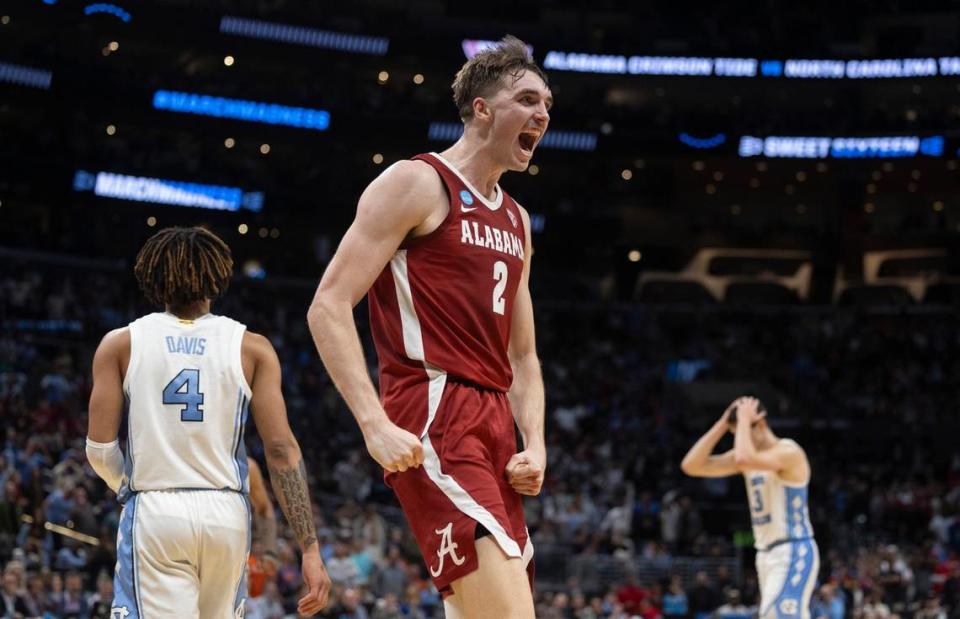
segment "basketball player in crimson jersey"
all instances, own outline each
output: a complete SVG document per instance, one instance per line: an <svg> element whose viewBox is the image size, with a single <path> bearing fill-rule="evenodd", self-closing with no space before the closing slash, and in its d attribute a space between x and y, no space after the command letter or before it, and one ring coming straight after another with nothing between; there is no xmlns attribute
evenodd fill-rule
<svg viewBox="0 0 960 619"><path fill-rule="evenodd" d="M385 482L393 488L407 516L435 584L444 595L447 617L533 618L534 608L526 569L531 568L533 550L524 521L521 496L540 493L546 460L543 431L544 391L535 345L533 311L528 285L531 250L529 215L497 185L504 171L525 171L548 125L552 96L545 76L520 40L508 36L496 47L479 54L462 66L453 83L454 99L464 123L464 136L444 152L425 154L394 164L369 185L359 200L356 216L324 275L308 313L309 327L328 371L357 420L370 455L385 469ZM380 398L370 382L351 310L368 293L371 327L379 359ZM517 454L515 421L525 442Z"/></svg>

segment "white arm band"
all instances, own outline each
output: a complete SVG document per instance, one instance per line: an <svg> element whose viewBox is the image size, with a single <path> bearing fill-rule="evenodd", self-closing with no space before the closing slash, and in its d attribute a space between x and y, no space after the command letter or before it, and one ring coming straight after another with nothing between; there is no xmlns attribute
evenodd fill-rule
<svg viewBox="0 0 960 619"><path fill-rule="evenodd" d="M99 477L101 477L114 492L118 492L123 476L123 456L119 447L119 441L115 440L109 443L99 443L87 438L86 443L86 453L89 463Z"/></svg>

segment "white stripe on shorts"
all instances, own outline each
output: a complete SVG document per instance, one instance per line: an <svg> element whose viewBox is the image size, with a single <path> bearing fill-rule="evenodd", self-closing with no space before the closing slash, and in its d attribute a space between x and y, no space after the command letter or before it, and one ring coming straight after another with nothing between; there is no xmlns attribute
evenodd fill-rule
<svg viewBox="0 0 960 619"><path fill-rule="evenodd" d="M399 250L391 260L391 271L394 279L400 313L405 352L410 359L422 362L429 378L428 393L428 417L420 436L424 452L423 467L428 476L444 493L458 510L480 523L491 533L501 548L508 556L518 558L523 556L519 546L490 512L482 506L452 477L441 470L439 457L430 440L428 432L438 410L446 383L447 373L425 362L422 330L413 302L408 273L407 250Z"/></svg>

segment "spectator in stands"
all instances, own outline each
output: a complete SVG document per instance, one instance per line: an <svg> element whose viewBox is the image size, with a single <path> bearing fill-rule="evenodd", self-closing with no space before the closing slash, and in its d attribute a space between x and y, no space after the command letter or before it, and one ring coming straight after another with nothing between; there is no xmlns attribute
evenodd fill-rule
<svg viewBox="0 0 960 619"><path fill-rule="evenodd" d="M868 594L862 609L862 619L889 619L892 615L889 606L884 603L882 593L877 591L873 591Z"/></svg>
<svg viewBox="0 0 960 619"><path fill-rule="evenodd" d="M690 611L688 598L683 586L681 577L675 574L671 576L667 590L663 593L662 609L664 616L668 618L683 617L687 617Z"/></svg>
<svg viewBox="0 0 960 619"><path fill-rule="evenodd" d="M90 613L86 595L83 590L82 575L78 572L72 571L67 574L63 590L54 593L53 602L56 614L65 619L82 619Z"/></svg>
<svg viewBox="0 0 960 619"><path fill-rule="evenodd" d="M405 594L408 582L408 565L401 555L398 546L391 545L387 556L380 567L375 572L372 588L383 595L393 593L398 599Z"/></svg>
<svg viewBox="0 0 960 619"><path fill-rule="evenodd" d="M713 585L706 571L698 571L695 576L695 583L689 594L689 600L690 610L695 618L705 617L710 614L721 605L721 593L719 589Z"/></svg>
<svg viewBox="0 0 960 619"><path fill-rule="evenodd" d="M63 571L72 570L79 570L85 567L87 559L86 550L75 540L69 537L64 539L63 545L56 555L55 565L55 569Z"/></svg>
<svg viewBox="0 0 960 619"><path fill-rule="evenodd" d="M46 588L46 584L43 577L40 573L34 572L28 576L25 598L29 611L27 615L32 617L41 616L52 607Z"/></svg>
<svg viewBox="0 0 960 619"><path fill-rule="evenodd" d="M846 615L846 602L844 596L843 591L831 583L826 583L820 587L811 604L812 619L843 619Z"/></svg>
<svg viewBox="0 0 960 619"><path fill-rule="evenodd" d="M22 588L19 575L15 570L7 569L3 573L3 577L2 590L0 590L0 617L12 617L19 613L23 616L27 616L30 612L27 602L22 592Z"/></svg>
<svg viewBox="0 0 960 619"><path fill-rule="evenodd" d="M336 610L334 615L340 619L369 619L369 615L365 607L362 603L361 592L355 588L349 587L342 590L340 597L341 609Z"/></svg>
<svg viewBox="0 0 960 619"><path fill-rule="evenodd" d="M113 619L111 616L111 611L114 593L113 585L112 572L101 572L97 575L96 582L96 592L89 596L87 602L89 609L91 619Z"/></svg>
<svg viewBox="0 0 960 619"><path fill-rule="evenodd" d="M327 563L327 570L333 583L346 588L355 587L360 577L360 574L356 564L351 557L348 544L349 538L338 541L335 545L334 555Z"/></svg>
<svg viewBox="0 0 960 619"><path fill-rule="evenodd" d="M263 593L259 596L247 600L245 610L245 619L283 619L286 615L283 605L283 600L275 582L269 581L264 584Z"/></svg>
<svg viewBox="0 0 960 619"><path fill-rule="evenodd" d="M724 592L725 603L715 610L715 614L718 619L750 619L755 609L745 606L741 600L741 595L739 590L729 586Z"/></svg>
<svg viewBox="0 0 960 619"><path fill-rule="evenodd" d="M642 600L650 593L639 584L636 573L632 571L627 571L625 581L616 592L616 599L622 605L625 612L632 614L639 614Z"/></svg>

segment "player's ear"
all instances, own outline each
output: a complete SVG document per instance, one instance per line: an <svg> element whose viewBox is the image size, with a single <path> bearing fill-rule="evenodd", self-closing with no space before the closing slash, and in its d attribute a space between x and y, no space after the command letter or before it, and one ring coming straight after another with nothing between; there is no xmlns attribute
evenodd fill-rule
<svg viewBox="0 0 960 619"><path fill-rule="evenodd" d="M487 101L482 97L476 97L472 102L474 117L481 120L487 120L492 116L490 107Z"/></svg>

